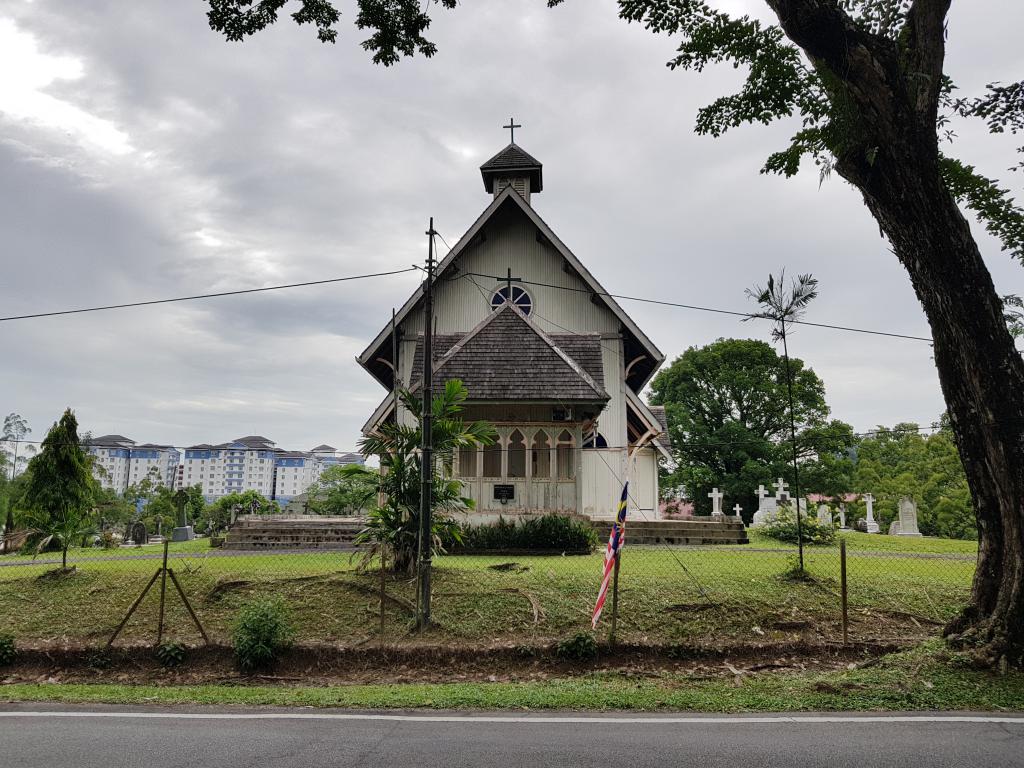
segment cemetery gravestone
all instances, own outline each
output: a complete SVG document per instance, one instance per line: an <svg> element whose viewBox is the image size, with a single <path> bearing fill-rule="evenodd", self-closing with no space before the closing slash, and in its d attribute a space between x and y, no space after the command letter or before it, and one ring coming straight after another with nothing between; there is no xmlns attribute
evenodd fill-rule
<svg viewBox="0 0 1024 768"><path fill-rule="evenodd" d="M826 504L822 504L818 506L817 515L817 520L820 525L831 526L833 522L831 512Z"/></svg>
<svg viewBox="0 0 1024 768"><path fill-rule="evenodd" d="M707 495L712 501L712 518L719 520L725 517L721 507L721 503L725 495L716 487Z"/></svg>
<svg viewBox="0 0 1024 768"><path fill-rule="evenodd" d="M177 511L177 525L172 532L172 541L176 542L187 541L192 541L195 537L193 528L187 524L187 518L185 508L188 498L188 494L183 490L179 490L173 498Z"/></svg>
<svg viewBox="0 0 1024 768"><path fill-rule="evenodd" d="M140 521L136 521L131 527L130 536L132 542L137 545L145 545L148 541L148 535L145 524Z"/></svg>
<svg viewBox="0 0 1024 768"><path fill-rule="evenodd" d="M906 496L901 498L899 505L899 528L896 535L907 536L921 536L918 527L916 504L912 498Z"/></svg>
<svg viewBox="0 0 1024 768"><path fill-rule="evenodd" d="M879 524L875 521L873 513L873 505L874 499L872 494L869 493L862 495L866 505L866 521L865 519L866 532L871 533L879 533L880 529Z"/></svg>
<svg viewBox="0 0 1024 768"><path fill-rule="evenodd" d="M839 515L840 527L843 530L848 530L847 526L846 515L846 509L845 504L840 504L838 514Z"/></svg>
<svg viewBox="0 0 1024 768"><path fill-rule="evenodd" d="M773 520L777 509L777 501L775 497L770 496L768 492L762 484L757 488L758 502L758 511L753 515L752 526L758 526L763 525Z"/></svg>
<svg viewBox="0 0 1024 768"><path fill-rule="evenodd" d="M738 504L736 504L733 509L735 516L736 520L742 520L741 513L743 508Z"/></svg>

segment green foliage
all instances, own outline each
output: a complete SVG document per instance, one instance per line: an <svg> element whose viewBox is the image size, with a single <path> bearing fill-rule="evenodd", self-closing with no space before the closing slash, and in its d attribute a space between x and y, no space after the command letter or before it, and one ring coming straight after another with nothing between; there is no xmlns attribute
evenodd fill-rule
<svg viewBox="0 0 1024 768"><path fill-rule="evenodd" d="M923 435L916 424L906 423L889 428L879 427L873 435L862 440L858 445L855 482L858 489L871 492L876 499L874 510L883 531L898 517L898 503L901 496L911 496L917 504L919 529L923 535L971 539L977 537L977 528L965 472L950 431L947 427L931 435ZM863 516L862 507L858 506L855 517Z"/></svg>
<svg viewBox="0 0 1024 768"><path fill-rule="evenodd" d="M814 39L817 55L813 63L779 26L765 24L748 16L736 17L700 0L619 0L620 16L628 21L640 23L653 32L679 37L677 53L667 64L672 68L701 71L711 64L727 64L747 70L743 85L737 93L718 98L698 111L695 132L718 137L733 127L797 117L801 124L786 148L769 156L761 172L795 176L804 158L814 161L823 181L842 158L858 166L874 166L879 149L869 121L852 102L844 77L848 74L849 57L825 55L832 45L825 40L834 23L832 3L788 9L787 15L812 17L819 23L821 39ZM985 96L953 100L949 95L954 86L947 78L924 75L920 50L909 50L921 41L905 27L912 4L906 0L840 0L840 25L860 32L856 50L882 56L899 65L906 89L919 103L936 102L936 134L947 125L951 115L984 119L992 133L1024 130L1024 82L988 84ZM974 213L1017 259L1024 260L1024 213L1013 201L1010 192L956 159L941 157L942 174L952 195ZM951 141L956 135L947 130L944 137Z"/></svg>
<svg viewBox="0 0 1024 768"><path fill-rule="evenodd" d="M216 532L225 530L229 526L232 516L232 510L235 509L238 515L253 514L280 514L280 507L276 501L269 500L253 489L240 493L234 493L223 496L204 508L196 523L198 530Z"/></svg>
<svg viewBox="0 0 1024 768"><path fill-rule="evenodd" d="M436 51L436 46L423 36L432 21L427 11L432 4L438 4L445 8L454 8L458 0L357 0L358 13L354 22L359 30L371 30L371 36L362 42L363 49L373 52L373 62L387 66L395 64L402 58L420 54L430 58ZM207 15L211 28L225 35L226 39L236 41L244 39L274 23L286 0L208 0L210 8ZM322 42L335 42L337 38L336 26L341 16L331 0L298 0L299 7L290 17L298 24L312 24L316 26L318 39ZM552 0L551 6L562 0Z"/></svg>
<svg viewBox="0 0 1024 768"><path fill-rule="evenodd" d="M119 547L119 541L110 530L103 530L100 534L99 539L99 543L102 548L107 550Z"/></svg>
<svg viewBox="0 0 1024 768"><path fill-rule="evenodd" d="M67 552L69 547L80 542L96 530L89 507L95 497L95 482L91 474L87 457L80 444L76 418L69 408L51 429L42 444L42 450L29 463L30 479L26 490L25 499L29 510L24 520L35 538L35 549L37 553L53 542L62 549L63 568L67 568Z"/></svg>
<svg viewBox="0 0 1024 768"><path fill-rule="evenodd" d="M232 637L237 665L244 672L250 672L271 667L278 659L281 653L289 647L295 634L291 619L291 614L284 599L279 596L257 598L247 603L240 608L232 630Z"/></svg>
<svg viewBox="0 0 1024 768"><path fill-rule="evenodd" d="M422 402L409 391L401 390L398 397L416 426L388 422L381 425L377 433L362 439L359 449L366 455L379 455L381 463L377 489L384 498L384 504L371 510L366 527L357 536L355 543L369 545L363 549L362 565L367 566L375 556L383 552L389 558L395 573L413 574L417 560L421 491L421 430ZM443 541L458 541L460 537L459 525L450 517L452 513L473 508L473 499L462 496L462 482L443 476L442 467L451 466L455 452L463 447L487 445L494 441L495 431L491 425L482 421L465 423L460 414L469 393L460 380L450 380L432 402L432 443L434 451L431 545L436 551Z"/></svg>
<svg viewBox="0 0 1024 768"><path fill-rule="evenodd" d="M9 634L0 634L0 667L12 664L17 654L14 637Z"/></svg>
<svg viewBox="0 0 1024 768"><path fill-rule="evenodd" d="M157 647L155 653L156 657L163 667L170 668L180 666L185 660L187 653L185 646L176 642L166 642Z"/></svg>
<svg viewBox="0 0 1024 768"><path fill-rule="evenodd" d="M556 657L571 661L589 661L597 658L598 650L596 640L590 632L580 632L558 643L556 647Z"/></svg>
<svg viewBox="0 0 1024 768"><path fill-rule="evenodd" d="M771 538L788 543L797 544L801 539L804 544L828 544L835 540L835 524L820 524L816 516L802 513L800 517L800 531L798 536L797 522L795 510L785 507L780 507L774 519L760 529L763 534Z"/></svg>
<svg viewBox="0 0 1024 768"><path fill-rule="evenodd" d="M663 487L683 487L701 514L711 513L707 493L713 487L719 487L729 499L740 503L748 520L757 507L756 488L781 476L792 482L789 412L784 361L768 343L755 340L722 339L701 348L691 347L656 376L652 383L651 403L665 406L677 469L663 478ZM828 418L824 384L801 360L790 357L798 454L811 482L801 483L801 491L837 493L846 491L852 466L844 454L853 442L852 427Z"/></svg>
<svg viewBox="0 0 1024 768"><path fill-rule="evenodd" d="M309 511L323 515L357 515L363 513L375 503L379 479L377 471L358 464L330 466L321 475L308 489Z"/></svg>
<svg viewBox="0 0 1024 768"><path fill-rule="evenodd" d="M599 542L598 535L588 523L563 515L550 514L539 517L516 521L509 521L502 518L493 523L480 525L466 525L461 528L461 541L445 541L444 545L448 550L493 551L509 550L520 551L553 551L577 553L592 553Z"/></svg>

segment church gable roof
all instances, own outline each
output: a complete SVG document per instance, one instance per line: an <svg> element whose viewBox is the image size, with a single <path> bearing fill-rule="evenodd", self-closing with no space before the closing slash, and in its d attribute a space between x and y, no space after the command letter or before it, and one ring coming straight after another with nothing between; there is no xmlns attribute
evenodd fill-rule
<svg viewBox="0 0 1024 768"><path fill-rule="evenodd" d="M651 361L643 366L639 378L630 381L629 386L638 390L642 388L664 360L664 355L609 294L580 261L564 244L529 204L510 187L498 194L435 269L435 284L470 246L490 219L505 205L516 206L538 230L539 235L544 237L564 260L566 264L592 292L595 303L604 305L620 322L624 330L627 346L627 358L632 359L638 352ZM378 358L385 360L392 359L390 339L391 328L388 323L356 360L387 388L391 388L390 369L375 362ZM396 322L400 324L422 302L422 291L417 289L396 314ZM523 284L529 286L529 281L524 279Z"/></svg>
<svg viewBox="0 0 1024 768"><path fill-rule="evenodd" d="M586 369L512 305L505 304L450 347L437 361L434 368L434 387L441 387L447 380L460 379L468 388L470 401L606 401L610 397ZM587 335L576 341L576 351L593 371L600 363L600 337ZM419 339L414 363L412 389L417 390L422 384L422 339Z"/></svg>

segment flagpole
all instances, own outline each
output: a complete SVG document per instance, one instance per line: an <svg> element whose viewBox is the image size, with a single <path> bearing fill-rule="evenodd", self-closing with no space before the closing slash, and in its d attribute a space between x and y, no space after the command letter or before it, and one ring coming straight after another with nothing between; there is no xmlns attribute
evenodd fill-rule
<svg viewBox="0 0 1024 768"><path fill-rule="evenodd" d="M618 601L619 591L618 586L621 555L621 546L615 555L613 576L611 626L609 636L609 642L610 646L614 646L618 611Z"/></svg>

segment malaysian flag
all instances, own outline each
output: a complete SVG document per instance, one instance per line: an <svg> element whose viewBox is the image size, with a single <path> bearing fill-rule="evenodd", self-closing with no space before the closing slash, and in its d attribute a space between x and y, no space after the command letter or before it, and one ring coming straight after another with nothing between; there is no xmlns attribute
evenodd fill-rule
<svg viewBox="0 0 1024 768"><path fill-rule="evenodd" d="M625 525L627 513L628 479L624 485L619 503L617 517L612 527L606 549L603 576L592 617L592 628L596 628L602 612L617 557L624 543L625 535Z"/></svg>

